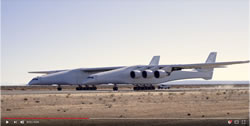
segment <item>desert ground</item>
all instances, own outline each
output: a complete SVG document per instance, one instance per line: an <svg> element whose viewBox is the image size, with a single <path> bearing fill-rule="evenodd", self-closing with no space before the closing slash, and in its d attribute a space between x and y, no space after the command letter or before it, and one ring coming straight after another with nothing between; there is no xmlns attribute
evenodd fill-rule
<svg viewBox="0 0 250 126"><path fill-rule="evenodd" d="M40 118L89 118L85 120L80 119L66 120L57 119L53 120L29 119L25 121L38 121L39 123L34 125L87 125L91 126L102 125L112 125L110 126L124 125L128 126L133 125L155 126L166 125L223 125L227 124L227 120L244 119L248 120L249 116L249 88L242 86L237 87L233 86L217 87L203 87L200 89L196 87L189 88L183 87L177 87L167 90L145 91L132 91L130 87L122 87L117 91L108 90L107 87L99 87L100 91L76 91L71 87L64 87L64 91L58 93L55 89L55 87L41 87L37 86L33 87L22 87L10 86L1 88L1 114L2 118L18 118L16 117L29 118L37 117ZM2 119L2 125L5 125L4 119ZM44 93L37 93L42 91L48 91ZM33 124L25 124L29 126Z"/></svg>

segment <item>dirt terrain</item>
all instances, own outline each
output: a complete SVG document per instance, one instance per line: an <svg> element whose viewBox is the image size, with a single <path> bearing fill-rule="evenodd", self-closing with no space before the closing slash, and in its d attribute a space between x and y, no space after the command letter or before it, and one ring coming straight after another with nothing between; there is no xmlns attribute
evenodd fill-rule
<svg viewBox="0 0 250 126"><path fill-rule="evenodd" d="M193 90L185 90L185 89L176 91L172 90L144 91L121 91L115 92L111 91L95 92L88 93L83 91L79 93L73 93L77 91L57 94L52 92L44 94L26 94L25 92L31 89L25 89L25 87L17 88L25 93L21 94L6 94L2 92L13 92L18 89L9 90L3 87L2 89L1 102L1 111L2 117L35 117L48 118L52 117L77 118L90 118L86 120L38 120L40 121L38 125L51 125L57 123L72 125L103 125L122 125L120 124L129 125L163 125L202 124L207 121L207 124L213 124L217 125L226 124L228 119L248 119L249 107L249 89L228 88L222 89L224 88L215 89L213 88L205 90L201 89Z"/></svg>

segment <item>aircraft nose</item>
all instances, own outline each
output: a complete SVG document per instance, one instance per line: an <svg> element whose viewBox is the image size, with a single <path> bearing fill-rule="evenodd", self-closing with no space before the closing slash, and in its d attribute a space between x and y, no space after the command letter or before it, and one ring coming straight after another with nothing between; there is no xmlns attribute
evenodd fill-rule
<svg viewBox="0 0 250 126"><path fill-rule="evenodd" d="M33 78L27 85L34 85L39 84L39 81L38 76L37 78Z"/></svg>
<svg viewBox="0 0 250 126"><path fill-rule="evenodd" d="M28 81L30 82L26 85L28 86L32 85L32 81Z"/></svg>
<svg viewBox="0 0 250 126"><path fill-rule="evenodd" d="M27 86L34 85L34 81L32 80L30 81L29 82L27 85L29 85Z"/></svg>

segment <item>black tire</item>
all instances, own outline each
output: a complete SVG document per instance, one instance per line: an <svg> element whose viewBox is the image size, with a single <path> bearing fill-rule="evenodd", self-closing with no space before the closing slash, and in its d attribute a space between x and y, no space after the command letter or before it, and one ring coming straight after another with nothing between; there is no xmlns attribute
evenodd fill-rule
<svg viewBox="0 0 250 126"><path fill-rule="evenodd" d="M156 87L152 86L152 90L155 90L155 88Z"/></svg>
<svg viewBox="0 0 250 126"><path fill-rule="evenodd" d="M150 85L149 90L152 90L154 88L151 86Z"/></svg>
<svg viewBox="0 0 250 126"><path fill-rule="evenodd" d="M140 89L138 87L134 87L135 92L136 91Z"/></svg>
<svg viewBox="0 0 250 126"><path fill-rule="evenodd" d="M142 90L142 87L137 87L137 90Z"/></svg>
<svg viewBox="0 0 250 126"><path fill-rule="evenodd" d="M118 89L118 87L113 87L113 91L117 91Z"/></svg>
<svg viewBox="0 0 250 126"><path fill-rule="evenodd" d="M63 89L60 87L58 87L57 90L60 91Z"/></svg>

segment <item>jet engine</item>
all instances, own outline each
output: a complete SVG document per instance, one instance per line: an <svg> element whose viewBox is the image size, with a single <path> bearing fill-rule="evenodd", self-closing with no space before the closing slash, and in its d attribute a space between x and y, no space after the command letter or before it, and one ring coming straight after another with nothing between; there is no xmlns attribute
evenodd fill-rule
<svg viewBox="0 0 250 126"><path fill-rule="evenodd" d="M134 70L130 72L130 77L134 79L136 78L140 78L142 75L140 70Z"/></svg>
<svg viewBox="0 0 250 126"><path fill-rule="evenodd" d="M170 76L171 72L172 72L172 68L170 67L167 67L160 69L154 72L155 79L156 78L161 78L165 77Z"/></svg>
<svg viewBox="0 0 250 126"><path fill-rule="evenodd" d="M162 78L170 75L170 73L165 71L165 70L160 69L160 70L155 71L154 74L155 78Z"/></svg>
<svg viewBox="0 0 250 126"><path fill-rule="evenodd" d="M152 78L154 75L153 71L148 69L149 70L144 70L142 73L143 78Z"/></svg>

